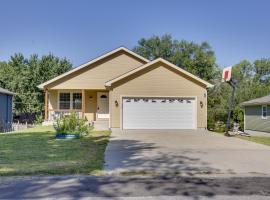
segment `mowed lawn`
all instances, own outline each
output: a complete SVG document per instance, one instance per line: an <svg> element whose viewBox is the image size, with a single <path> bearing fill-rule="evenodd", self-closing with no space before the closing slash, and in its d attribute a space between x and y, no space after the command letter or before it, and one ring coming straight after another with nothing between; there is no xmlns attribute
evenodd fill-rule
<svg viewBox="0 0 270 200"><path fill-rule="evenodd" d="M96 172L102 169L104 158L104 152L109 139L110 131L92 131L86 136L80 139L63 140L55 139L55 132L52 126L39 126L39 127L28 129L20 132L8 134L0 134L0 176L11 175L37 175L60 174L88 174Z"/></svg>
<svg viewBox="0 0 270 200"><path fill-rule="evenodd" d="M237 135L235 136L233 137L235 137L246 140L253 142L259 143L261 144L270 146L270 137L260 136L251 136L249 137ZM225 133L216 132L214 133L219 134L225 135L223 134Z"/></svg>
<svg viewBox="0 0 270 200"><path fill-rule="evenodd" d="M236 136L239 138L254 142L270 146L270 137L256 136L244 137L246 136Z"/></svg>

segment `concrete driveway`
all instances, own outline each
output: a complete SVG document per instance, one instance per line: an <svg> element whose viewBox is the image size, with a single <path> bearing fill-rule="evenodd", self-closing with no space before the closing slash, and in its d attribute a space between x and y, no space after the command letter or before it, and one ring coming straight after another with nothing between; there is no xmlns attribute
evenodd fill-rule
<svg viewBox="0 0 270 200"><path fill-rule="evenodd" d="M230 138L217 134L205 131L175 130L132 130L127 131L113 131L112 136L105 153L105 172L110 173L145 174L168 174L191 175L248 176L259 176L270 175L270 147L236 138Z"/></svg>

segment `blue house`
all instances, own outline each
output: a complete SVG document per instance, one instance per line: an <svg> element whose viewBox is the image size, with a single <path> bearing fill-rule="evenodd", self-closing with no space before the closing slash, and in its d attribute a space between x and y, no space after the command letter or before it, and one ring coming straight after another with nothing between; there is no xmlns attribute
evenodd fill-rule
<svg viewBox="0 0 270 200"><path fill-rule="evenodd" d="M4 131L11 128L12 118L12 99L14 95L15 94L5 89L1 88L0 89L0 132Z"/></svg>

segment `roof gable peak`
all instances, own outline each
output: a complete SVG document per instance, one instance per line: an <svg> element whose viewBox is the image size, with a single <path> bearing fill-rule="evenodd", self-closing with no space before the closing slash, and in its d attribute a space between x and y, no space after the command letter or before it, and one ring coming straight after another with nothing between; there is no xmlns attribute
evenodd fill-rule
<svg viewBox="0 0 270 200"><path fill-rule="evenodd" d="M129 54L146 63L150 62L149 61L149 60L132 51L127 48L123 46L121 46L117 48L100 56L93 59L81 65L70 70L69 71L62 74L54 78L43 83L39 85L38 84L38 88L42 89L46 86L66 76L84 68L105 58L110 56L118 52L123 51Z"/></svg>

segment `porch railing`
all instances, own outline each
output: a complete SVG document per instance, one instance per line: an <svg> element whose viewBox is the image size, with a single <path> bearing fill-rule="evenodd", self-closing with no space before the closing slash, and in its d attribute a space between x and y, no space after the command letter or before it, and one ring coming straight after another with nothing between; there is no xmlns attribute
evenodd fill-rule
<svg viewBox="0 0 270 200"><path fill-rule="evenodd" d="M63 116L68 116L72 113L70 112L74 112L79 118L83 118L83 113L82 111L78 111L62 110L50 110L49 113L48 120L50 121L54 121L60 117Z"/></svg>

